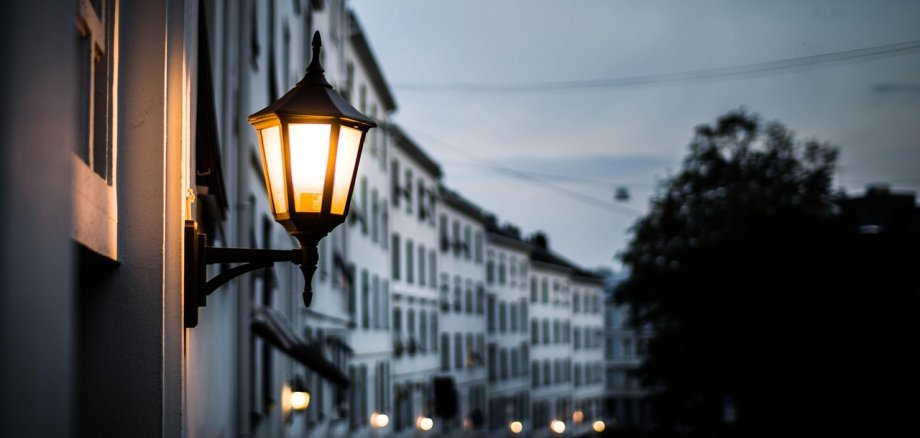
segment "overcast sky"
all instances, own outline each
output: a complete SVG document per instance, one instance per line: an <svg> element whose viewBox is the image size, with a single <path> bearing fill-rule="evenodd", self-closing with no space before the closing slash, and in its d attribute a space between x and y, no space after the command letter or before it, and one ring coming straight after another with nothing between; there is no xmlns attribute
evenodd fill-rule
<svg viewBox="0 0 920 438"><path fill-rule="evenodd" d="M525 91L461 91L418 88L438 84L513 84L610 79L729 67L920 40L920 1L790 1L786 2L620 1L351 0L389 83L394 87L399 109L394 119L444 167L446 184L525 232L547 230L552 248L585 267L620 266L613 256L627 245L630 225L646 210L657 179L678 170L694 128L740 106L788 126L800 137L814 137L835 144L841 151L836 185L856 194L869 182L890 182L895 189L920 190L920 49L897 56L867 58L749 75L602 88ZM627 185L633 197L627 202L613 202L613 191L617 185Z"/></svg>

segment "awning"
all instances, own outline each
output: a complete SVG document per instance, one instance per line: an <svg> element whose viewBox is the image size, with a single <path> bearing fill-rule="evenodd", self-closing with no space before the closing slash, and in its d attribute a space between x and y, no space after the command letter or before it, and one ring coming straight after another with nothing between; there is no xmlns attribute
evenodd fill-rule
<svg viewBox="0 0 920 438"><path fill-rule="evenodd" d="M325 379L342 388L350 387L350 382L347 376L332 362L323 357L322 349L314 343L307 343L294 332L282 315L272 308L263 307L255 310L252 317L251 328L255 334L262 338L289 356L315 372Z"/></svg>

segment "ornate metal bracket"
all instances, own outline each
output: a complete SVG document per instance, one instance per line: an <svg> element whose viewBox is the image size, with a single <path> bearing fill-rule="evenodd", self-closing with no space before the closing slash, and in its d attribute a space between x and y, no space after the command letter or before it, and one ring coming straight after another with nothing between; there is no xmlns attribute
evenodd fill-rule
<svg viewBox="0 0 920 438"><path fill-rule="evenodd" d="M229 281L248 272L273 266L275 262L288 262L299 265L305 280L303 300L305 306L309 307L313 296L311 282L318 260L317 248L311 239L308 244L298 249L283 250L207 247L206 242L206 235L198 231L197 222L189 220L185 222L184 244L185 248L184 265L185 270L184 287L184 300L185 326L189 328L197 326L198 320L198 307L206 306L208 296ZM207 264L239 264L222 272L210 280L207 279L206 268Z"/></svg>

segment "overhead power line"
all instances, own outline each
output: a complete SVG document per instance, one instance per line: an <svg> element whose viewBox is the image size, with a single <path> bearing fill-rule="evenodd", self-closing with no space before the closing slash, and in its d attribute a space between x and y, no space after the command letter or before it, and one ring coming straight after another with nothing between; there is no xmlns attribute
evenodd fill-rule
<svg viewBox="0 0 920 438"><path fill-rule="evenodd" d="M641 211L576 191L564 187L545 180L529 172L510 168L492 163L473 153L463 148L458 147L432 136L416 130L410 129L414 134L427 139L445 148L470 158L475 164L497 172L503 175L537 184L545 188L567 196L572 199L586 203L594 207L625 215L631 218L641 215Z"/></svg>
<svg viewBox="0 0 920 438"><path fill-rule="evenodd" d="M754 76L816 65L877 59L906 55L920 51L920 40L905 42L813 55L734 66L666 73L619 77L615 78L522 83L500 83L496 82L468 83L403 82L394 84L395 88L408 91L479 92L524 92L629 87L661 83L732 77Z"/></svg>

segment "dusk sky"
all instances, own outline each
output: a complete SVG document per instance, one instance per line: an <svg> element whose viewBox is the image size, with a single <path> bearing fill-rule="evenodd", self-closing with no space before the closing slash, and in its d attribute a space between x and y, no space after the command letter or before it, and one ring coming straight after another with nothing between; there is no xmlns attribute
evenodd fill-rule
<svg viewBox="0 0 920 438"><path fill-rule="evenodd" d="M920 2L790 1L786 2L510 1L353 0L353 5L395 94L399 108L394 119L444 167L446 185L526 232L545 229L555 250L585 267L620 266L614 255L628 244L630 226L646 209L657 180L678 170L695 126L740 107L786 124L801 138L818 138L839 147L841 153L835 185L860 194L867 183L888 182L895 189L920 190ZM841 56L846 59L736 75L716 75L703 79L639 81L621 79L733 67L910 42L878 56ZM614 202L612 193L620 184L628 187L632 197L628 202ZM582 87L558 83L594 80L609 86Z"/></svg>

